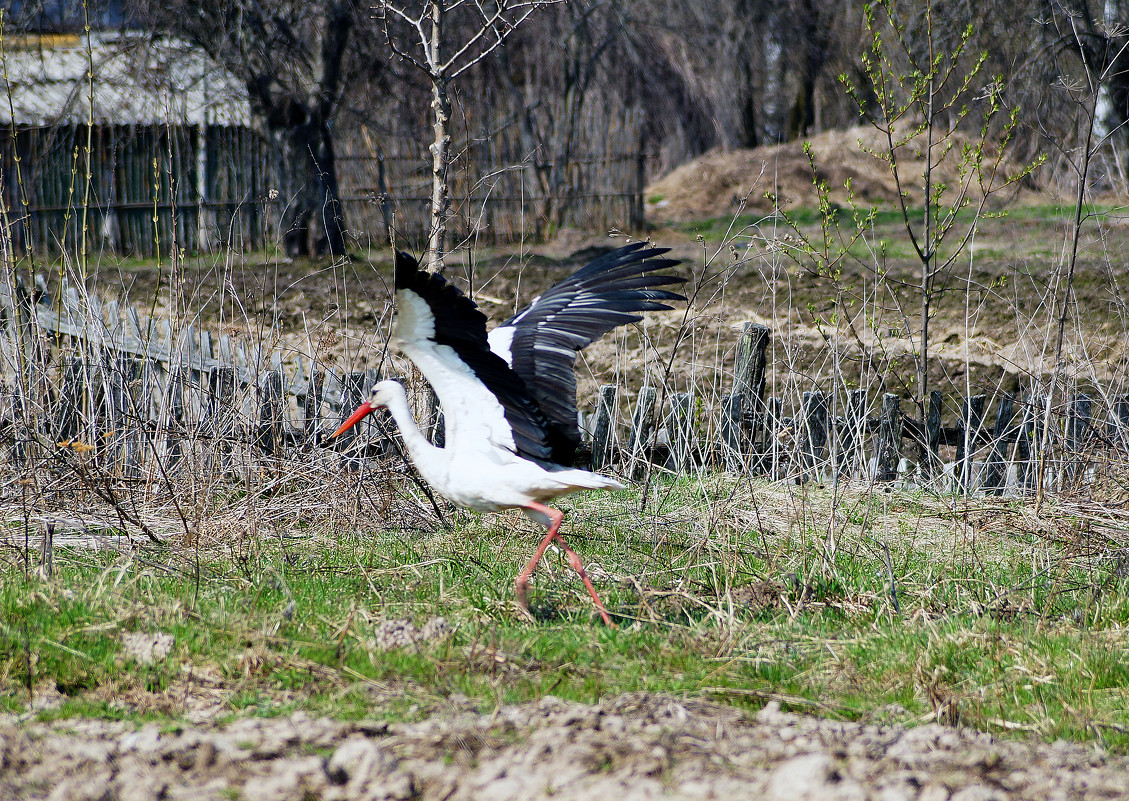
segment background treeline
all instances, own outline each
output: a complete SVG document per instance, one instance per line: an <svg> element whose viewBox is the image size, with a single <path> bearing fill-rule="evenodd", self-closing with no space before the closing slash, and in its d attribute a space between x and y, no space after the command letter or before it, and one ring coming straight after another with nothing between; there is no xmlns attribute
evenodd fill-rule
<svg viewBox="0 0 1129 801"><path fill-rule="evenodd" d="M859 123L874 91L864 61L873 55L867 5L855 0L596 0L543 3L497 48L452 81L452 195L464 198L463 218L488 198L532 207L531 233L580 222L567 218L570 197L632 190L687 159L716 147L756 147ZM409 195L413 180L424 194L432 119L430 82L403 56L419 48L421 35L390 9L413 11L429 3L352 0L43 0L11 4L4 33L80 30L83 25L170 34L196 43L247 85L254 122L278 159L282 193L291 198L281 229L293 232L286 248L295 256L316 249L339 252L343 247L344 216L312 213L336 202L344 183L369 200ZM878 12L903 31L899 39L921 53L886 51L891 62L951 57L971 29L959 61L985 60L961 105L973 107L959 125L980 126L976 105L998 100L1019 119L1013 143L1019 161L1050 153L1043 181L1069 171L1055 149L1074 139L1082 117L1079 94L1100 94L1101 134L1110 134L1111 164L1120 165L1129 106L1129 8L1120 0L1022 0L1018 2L932 2L891 0ZM473 39L494 5L466 0L445 0L444 39L452 53ZM301 220L312 215L325 230L310 233ZM361 160L362 175L349 177L350 160ZM640 209L630 209L623 219L635 223ZM1097 182L1117 180L1117 166ZM853 99L844 89L844 80L859 90Z"/></svg>

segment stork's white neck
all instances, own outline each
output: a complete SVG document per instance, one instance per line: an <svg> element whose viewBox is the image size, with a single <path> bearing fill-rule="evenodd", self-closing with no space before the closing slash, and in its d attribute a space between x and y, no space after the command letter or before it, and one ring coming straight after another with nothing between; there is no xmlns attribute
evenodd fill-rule
<svg viewBox="0 0 1129 801"><path fill-rule="evenodd" d="M388 382L390 385L386 399L387 408L399 428L406 448L411 459L424 478L434 483L431 474L433 468L443 461L445 455L442 449L431 444L419 429L408 403L406 392L403 386L397 382Z"/></svg>

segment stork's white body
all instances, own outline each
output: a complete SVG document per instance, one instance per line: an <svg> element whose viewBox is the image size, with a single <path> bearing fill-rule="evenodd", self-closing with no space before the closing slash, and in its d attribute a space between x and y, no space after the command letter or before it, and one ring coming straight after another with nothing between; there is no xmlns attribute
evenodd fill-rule
<svg viewBox="0 0 1129 801"><path fill-rule="evenodd" d="M440 449L427 441L414 421L403 387L395 381L383 382L381 399L399 427L410 458L424 480L443 496L457 505L483 512L530 506L531 502L544 503L564 494L585 489L618 489L624 486L614 479L584 470L541 465L518 456L508 449L496 447L483 432L482 427L471 427L452 439L452 424L446 427L446 446ZM452 423L461 416L465 422L471 408L444 404L444 420Z"/></svg>
<svg viewBox="0 0 1129 801"><path fill-rule="evenodd" d="M397 315L391 342L419 368L434 390L444 413L444 448L433 446L420 431L412 415L403 386L393 380L376 384L369 401L356 411L333 436L349 428L374 409L387 408L400 429L408 454L424 480L450 501L475 511L494 511L517 507L550 526L542 544L516 580L518 600L524 608L528 579L549 543L555 538L579 574L605 622L612 624L580 561L558 535L562 514L545 504L558 496L579 490L623 488L618 480L568 466L577 441L574 362L576 352L615 326L641 319L636 312L671 308L660 301L685 299L658 287L681 282L680 278L653 272L677 262L656 258L665 252L639 243L616 250L594 261L535 300L526 309L487 335L485 318L469 299L439 276L424 273L409 255L397 252L396 283Z"/></svg>
<svg viewBox="0 0 1129 801"><path fill-rule="evenodd" d="M541 464L514 453L514 438L500 402L450 346L434 344L434 318L426 302L414 293L401 291L393 345L406 355L428 379L444 410L444 448L435 447L422 435L411 413L403 388L392 381L386 406L399 427L409 454L422 477L444 497L459 505L478 511L497 511L508 508L528 506L531 501L543 503L561 495L583 489L616 489L624 486L616 480L584 470Z"/></svg>

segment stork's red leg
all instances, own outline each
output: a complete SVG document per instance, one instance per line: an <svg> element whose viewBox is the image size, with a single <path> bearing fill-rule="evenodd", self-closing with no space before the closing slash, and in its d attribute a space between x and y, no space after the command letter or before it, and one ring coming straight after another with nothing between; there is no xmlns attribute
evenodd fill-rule
<svg viewBox="0 0 1129 801"><path fill-rule="evenodd" d="M515 588L517 603L528 612L529 607L528 598L528 583L536 567L552 540L556 537L564 515L558 510L534 502L530 504L529 508L546 515L550 521L547 532L537 549L535 553L515 580Z"/></svg>
<svg viewBox="0 0 1129 801"><path fill-rule="evenodd" d="M527 594L529 581L536 567L551 541L556 538L560 546L564 551L573 569L577 572L590 595L605 624L614 627L606 608L598 596L584 568L582 560L564 541L558 532L564 515L558 510L536 502L532 502L525 507L545 515L551 520L548 530L535 553L515 581L515 589L518 603L524 610L529 608Z"/></svg>

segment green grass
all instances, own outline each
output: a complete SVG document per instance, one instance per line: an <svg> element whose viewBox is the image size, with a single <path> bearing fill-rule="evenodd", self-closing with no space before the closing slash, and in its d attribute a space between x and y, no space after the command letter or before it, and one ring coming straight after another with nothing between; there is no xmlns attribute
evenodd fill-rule
<svg viewBox="0 0 1129 801"><path fill-rule="evenodd" d="M59 693L61 702L39 716L175 720L195 703L219 703L221 716L284 714L296 709L348 718L417 719L440 707L450 695L464 694L483 710L551 695L586 702L624 692L658 692L715 699L754 708L773 698L792 708L852 719L916 723L936 719L999 732L1100 740L1119 751L1129 749L1129 645L1122 634L1129 612L1122 581L1064 551L1034 530L974 534L968 510L950 508L952 498L856 493L837 502L836 550L828 552L829 491L712 479L656 486L642 515L637 492L569 500L565 532L597 576L597 586L621 627L603 628L575 576L556 554L533 584L535 621L526 620L512 607L512 578L537 542L537 532L518 516L456 517L451 531L358 531L347 537L234 544L200 552L200 576L195 574L196 553L131 555L59 551L52 579L33 578L11 561L0 576L0 710L23 714L32 694ZM421 627L431 615L444 615L455 629L450 639L379 651L373 638L381 619L407 618ZM124 658L120 638L129 631L167 632L177 640L169 659L142 667ZM891 594L885 547L894 568L898 609ZM985 521L997 521L1014 511L1003 503Z"/></svg>
<svg viewBox="0 0 1129 801"><path fill-rule="evenodd" d="M863 220L871 210L873 215L867 227L870 241L884 243L887 257L898 259L912 259L916 257L906 235L903 214L899 209L891 207L876 207L872 210L861 205L857 211L836 205L833 209L843 238L851 236L855 229L855 213ZM673 230L701 237L710 244L717 244L734 235L756 230L764 234L771 230L787 231L789 224L783 217L767 212L724 216L670 224ZM1003 213L991 211L982 216L978 226L982 234L1019 226L1049 229L1074 222L1074 207L1070 205L1043 205L1013 206ZM1118 222L1129 216L1129 207L1105 204L1087 204L1084 209L1086 224ZM821 223L822 213L817 207L801 207L788 210L786 216L796 227L812 235ZM957 229L950 236L951 240L959 239L960 228L966 228L975 218L975 208L967 207L957 213ZM921 229L924 211L920 206L908 209L909 217L916 231ZM1014 248L1009 244L1001 253L1014 255ZM853 255L862 256L863 250L856 250Z"/></svg>

